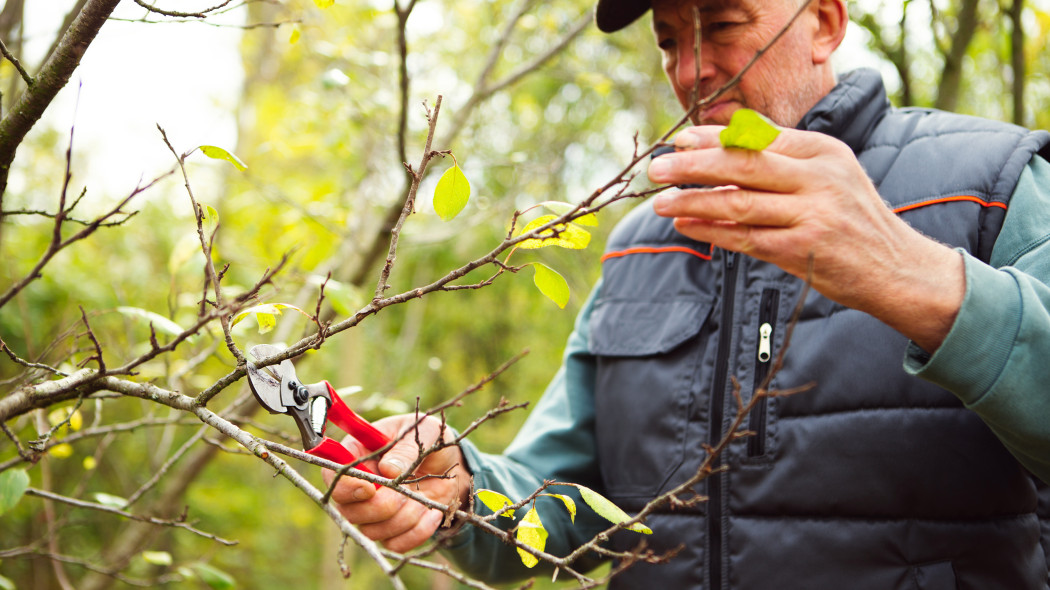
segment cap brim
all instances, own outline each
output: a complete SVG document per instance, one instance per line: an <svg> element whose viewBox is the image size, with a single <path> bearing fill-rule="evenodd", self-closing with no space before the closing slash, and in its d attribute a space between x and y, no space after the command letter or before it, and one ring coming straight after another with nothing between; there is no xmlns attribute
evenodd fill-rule
<svg viewBox="0 0 1050 590"><path fill-rule="evenodd" d="M597 26L602 32L611 33L625 28L646 13L650 8L650 0L598 0L595 15L595 21Z"/></svg>

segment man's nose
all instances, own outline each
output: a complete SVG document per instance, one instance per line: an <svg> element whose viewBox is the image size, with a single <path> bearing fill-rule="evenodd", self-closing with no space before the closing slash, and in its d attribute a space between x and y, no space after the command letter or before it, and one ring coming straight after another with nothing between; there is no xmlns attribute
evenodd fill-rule
<svg viewBox="0 0 1050 590"><path fill-rule="evenodd" d="M678 50L676 75L676 82L680 88L689 92L697 82L697 53L694 49L694 43L690 42L681 44ZM701 85L713 75L714 69L709 55L704 52L705 44L701 44L699 75Z"/></svg>

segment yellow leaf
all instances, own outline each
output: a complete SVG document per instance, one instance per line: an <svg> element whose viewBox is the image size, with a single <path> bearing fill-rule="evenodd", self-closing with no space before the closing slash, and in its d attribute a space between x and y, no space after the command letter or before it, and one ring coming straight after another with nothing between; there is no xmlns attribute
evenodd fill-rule
<svg viewBox="0 0 1050 590"><path fill-rule="evenodd" d="M564 308L568 302L570 295L570 290L566 281L561 275L549 267L541 263L531 263L535 269L534 282L539 291L557 304L560 308Z"/></svg>
<svg viewBox="0 0 1050 590"><path fill-rule="evenodd" d="M448 221L457 216L467 204L470 194L470 183L458 165L454 165L443 173L436 186L433 201L434 210L444 221Z"/></svg>
<svg viewBox="0 0 1050 590"><path fill-rule="evenodd" d="M544 527L535 508L531 508L526 514L522 521L518 525L516 535L516 539L521 543L529 547L540 551L544 550L548 533ZM538 562L538 558L518 547L519 555L524 565L530 568L534 567Z"/></svg>
<svg viewBox="0 0 1050 590"><path fill-rule="evenodd" d="M335 0L314 0L314 1L318 8L325 9L333 5Z"/></svg>
<svg viewBox="0 0 1050 590"><path fill-rule="evenodd" d="M301 35L300 30L297 26L295 29L294 27L290 36L289 44L295 45L299 40Z"/></svg>
<svg viewBox="0 0 1050 590"><path fill-rule="evenodd" d="M79 410L74 410L70 416L70 420L69 422L70 426L73 431L78 431L81 429L83 422L83 418L81 413Z"/></svg>
<svg viewBox="0 0 1050 590"><path fill-rule="evenodd" d="M84 458L82 463L85 470L89 471L94 470L97 466L97 462L94 457L90 456Z"/></svg>
<svg viewBox="0 0 1050 590"><path fill-rule="evenodd" d="M308 317L311 317L305 311L293 305L281 303L273 304L261 304L241 311L233 316L230 326L234 326L249 316L254 315L257 321L260 334L264 334L272 330L276 325L276 316L281 315L283 309L292 309Z"/></svg>
<svg viewBox="0 0 1050 590"><path fill-rule="evenodd" d="M509 498L504 495L494 491L485 489L480 489L475 492L479 500L494 513L498 514L503 517L514 517L514 509L503 509L513 504Z"/></svg>
<svg viewBox="0 0 1050 590"><path fill-rule="evenodd" d="M49 450L49 454L53 457L61 459L70 457L73 453L73 447L67 443L63 443L56 445Z"/></svg>
<svg viewBox="0 0 1050 590"><path fill-rule="evenodd" d="M759 113L750 109L744 108L733 112L729 126L722 130L719 135L721 144L725 147L758 151L762 151L772 143L780 133L779 127L767 118Z"/></svg>
<svg viewBox="0 0 1050 590"><path fill-rule="evenodd" d="M207 145L198 146L203 153L210 158L228 161L234 165L238 170L243 171L247 169L247 166L235 155L220 147Z"/></svg>
<svg viewBox="0 0 1050 590"><path fill-rule="evenodd" d="M560 224L540 232L541 238L528 239L520 243L519 247L523 249L537 249L549 246L557 246L570 249L585 249L590 241L590 233L575 224L568 224ZM557 219L556 215L545 215L531 221L519 232L519 236L527 234Z"/></svg>
<svg viewBox="0 0 1050 590"><path fill-rule="evenodd" d="M556 498L562 501L570 515L571 520L573 523L577 512L575 501L571 497L560 494L540 494L551 497Z"/></svg>

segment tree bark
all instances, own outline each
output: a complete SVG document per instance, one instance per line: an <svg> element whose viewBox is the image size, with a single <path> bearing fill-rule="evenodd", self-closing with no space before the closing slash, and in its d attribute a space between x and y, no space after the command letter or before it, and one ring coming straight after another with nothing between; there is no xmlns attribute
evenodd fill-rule
<svg viewBox="0 0 1050 590"><path fill-rule="evenodd" d="M1009 9L1009 15L1012 23L1011 38L1011 67L1013 76L1012 83L1012 122L1018 125L1023 125L1025 116L1025 101L1024 97L1026 66L1026 60L1024 50L1025 40L1022 21L1022 16L1024 5L1024 0L1014 0Z"/></svg>
<svg viewBox="0 0 1050 590"><path fill-rule="evenodd" d="M957 16L957 25L952 38L951 46L944 56L944 66L938 90L938 95L934 107L945 110L955 110L958 104L958 95L962 79L963 60L976 31L978 20L977 16L978 0L964 0Z"/></svg>

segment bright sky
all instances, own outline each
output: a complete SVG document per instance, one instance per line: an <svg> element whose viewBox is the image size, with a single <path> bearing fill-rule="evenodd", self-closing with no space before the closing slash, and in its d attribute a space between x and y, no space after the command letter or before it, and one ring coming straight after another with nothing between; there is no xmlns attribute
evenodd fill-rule
<svg viewBox="0 0 1050 590"><path fill-rule="evenodd" d="M105 24L87 52L69 84L46 111L44 124L66 131L75 123L74 157L81 175L72 182L77 189L87 183L90 193L118 197L126 195L142 176L148 179L176 163L164 144L155 125L163 126L176 149L183 152L202 143L233 149L236 141L236 107L243 74L238 47L242 30L235 27L217 27L193 22L153 24L112 21ZM36 65L52 42L55 28L75 1L71 0L34 0L26 3L27 62ZM147 11L127 0L119 5L113 17L140 20ZM243 9L212 19L217 22L236 25L245 21ZM209 4L198 0L187 0L174 3L180 11L198 10ZM77 106L77 84L82 84Z"/></svg>

